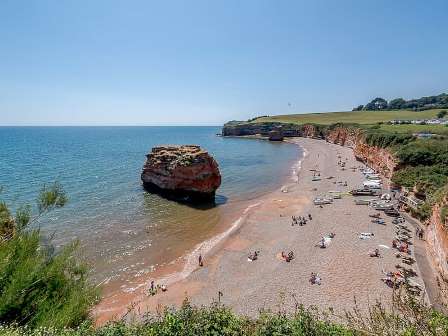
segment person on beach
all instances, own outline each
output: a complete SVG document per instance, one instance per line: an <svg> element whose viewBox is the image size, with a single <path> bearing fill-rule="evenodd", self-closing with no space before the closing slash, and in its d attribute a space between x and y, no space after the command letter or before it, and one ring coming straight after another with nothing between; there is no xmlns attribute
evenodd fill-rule
<svg viewBox="0 0 448 336"><path fill-rule="evenodd" d="M310 278L310 280L309 280L311 284L314 284L321 285L321 279L319 275L319 274L312 272Z"/></svg>
<svg viewBox="0 0 448 336"><path fill-rule="evenodd" d="M200 254L198 258L198 262L200 267L203 267L203 258L201 254Z"/></svg>
<svg viewBox="0 0 448 336"><path fill-rule="evenodd" d="M319 246L321 248L325 248L327 247L325 242L325 238L323 236L320 241Z"/></svg>
<svg viewBox="0 0 448 336"><path fill-rule="evenodd" d="M369 254L371 258L372 257L380 257L379 249L377 247L374 251Z"/></svg>
<svg viewBox="0 0 448 336"><path fill-rule="evenodd" d="M312 219L312 215L310 214L308 214L308 217L311 222Z"/></svg>
<svg viewBox="0 0 448 336"><path fill-rule="evenodd" d="M157 295L157 286L156 288L155 283L153 279L150 283L149 294L149 295L154 296L156 293Z"/></svg>
<svg viewBox="0 0 448 336"><path fill-rule="evenodd" d="M254 261L258 259L259 251L254 251L254 253L250 253L248 257L248 258L250 261Z"/></svg>

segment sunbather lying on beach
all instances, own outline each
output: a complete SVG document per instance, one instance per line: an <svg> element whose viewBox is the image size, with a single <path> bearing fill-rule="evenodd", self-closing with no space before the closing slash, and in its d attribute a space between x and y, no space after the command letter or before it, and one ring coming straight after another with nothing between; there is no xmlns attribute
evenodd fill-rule
<svg viewBox="0 0 448 336"><path fill-rule="evenodd" d="M321 276L320 278L319 274L312 272L309 280L311 284L314 284L321 285Z"/></svg>
<svg viewBox="0 0 448 336"><path fill-rule="evenodd" d="M155 285L155 282L152 280L150 284L150 289L149 287L148 293L151 297L152 296L156 295L159 290L161 290L163 292L167 291L167 286L165 285L158 285L160 284Z"/></svg>
<svg viewBox="0 0 448 336"><path fill-rule="evenodd" d="M258 259L259 251L254 251L254 253L250 253L248 257L249 262L250 261L254 261Z"/></svg>
<svg viewBox="0 0 448 336"><path fill-rule="evenodd" d="M375 250L369 253L370 257L380 257L379 249L377 247Z"/></svg>
<svg viewBox="0 0 448 336"><path fill-rule="evenodd" d="M287 256L286 254L283 250L281 254L282 260L283 258L286 262L290 262L293 258L294 260L294 255L293 251L290 251Z"/></svg>

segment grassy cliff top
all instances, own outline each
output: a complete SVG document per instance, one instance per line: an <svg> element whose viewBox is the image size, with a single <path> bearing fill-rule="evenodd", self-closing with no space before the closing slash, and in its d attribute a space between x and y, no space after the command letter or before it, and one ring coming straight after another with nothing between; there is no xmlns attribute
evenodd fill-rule
<svg viewBox="0 0 448 336"><path fill-rule="evenodd" d="M280 122L300 124L304 124L308 123L326 125L337 123L341 123L374 124L381 122L385 122L396 119L406 120L415 119L428 119L435 118L437 114L441 109L435 109L431 110L417 111L403 110L381 111L361 111L339 112L310 113L308 114L298 114L282 115L266 117L261 117L251 121L251 123L272 122Z"/></svg>

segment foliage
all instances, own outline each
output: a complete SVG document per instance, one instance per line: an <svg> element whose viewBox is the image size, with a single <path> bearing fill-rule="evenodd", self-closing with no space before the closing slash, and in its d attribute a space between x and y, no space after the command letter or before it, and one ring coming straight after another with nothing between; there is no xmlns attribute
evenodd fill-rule
<svg viewBox="0 0 448 336"><path fill-rule="evenodd" d="M419 124L384 124L380 126L380 130L384 132L399 133L406 133L410 134L421 133L428 133L435 134L443 136L448 136L448 129L447 125L437 124L433 125Z"/></svg>
<svg viewBox="0 0 448 336"><path fill-rule="evenodd" d="M346 314L347 325L353 330L356 330L358 335L390 335L419 336L438 336L447 335L448 331L448 316L440 312L433 309L424 302L423 298L416 297L404 290L400 290L393 293L393 303L392 307L387 308L381 302L377 302L369 307L368 314L364 313L356 304L354 309Z"/></svg>
<svg viewBox="0 0 448 336"><path fill-rule="evenodd" d="M437 118L441 119L445 117L448 113L448 111L445 110L441 110L439 113L438 111Z"/></svg>
<svg viewBox="0 0 448 336"><path fill-rule="evenodd" d="M387 109L388 105L387 101L385 99L378 97L377 97L367 104L365 105L363 109L366 110L382 110Z"/></svg>
<svg viewBox="0 0 448 336"><path fill-rule="evenodd" d="M233 335L251 336L291 335L347 336L355 334L344 326L328 320L324 314L319 314L318 310L306 309L301 306L297 306L296 311L290 314L283 312L262 312L258 318L254 319L238 316L228 308L218 303L214 303L207 307L194 307L186 300L179 310L166 310L158 316L148 316L142 323L133 323L115 322L98 329L91 328L87 325L83 325L78 329L41 329L42 333L38 333L34 330L21 328L13 326L0 329L0 336L35 336L39 335L54 336L58 335L73 336L83 335L88 336L135 336L139 335L156 336L181 336Z"/></svg>
<svg viewBox="0 0 448 336"><path fill-rule="evenodd" d="M374 99L369 103L365 105L364 110L396 110L403 109L420 110L440 108L448 108L448 94L444 93L434 96L423 97L416 99L409 100L405 100L402 98L398 98L392 99L389 103L384 99L379 97ZM352 110L358 110L356 108Z"/></svg>
<svg viewBox="0 0 448 336"><path fill-rule="evenodd" d="M431 166L424 166L422 165L414 167L409 166L397 171L393 176L392 181L397 184L409 188L413 188L414 186L419 190L425 190L425 194L433 194L434 192L448 183L448 165L438 164Z"/></svg>
<svg viewBox="0 0 448 336"><path fill-rule="evenodd" d="M406 101L402 98L396 98L391 100L388 105L388 109L395 110L395 109L399 109L403 108L403 107L406 103Z"/></svg>
<svg viewBox="0 0 448 336"><path fill-rule="evenodd" d="M440 210L440 220L442 224L446 224L446 219L448 215L448 206L442 206Z"/></svg>
<svg viewBox="0 0 448 336"><path fill-rule="evenodd" d="M419 140L412 143L409 143L402 146L396 151L396 155L399 160L401 164L414 166L423 165L448 164L448 140Z"/></svg>
<svg viewBox="0 0 448 336"><path fill-rule="evenodd" d="M38 197L38 215L32 216L31 207L27 206L18 207L14 217L5 203L0 203L0 226L2 234L0 244L0 321L4 323L13 323L34 327L43 326L60 328L80 325L88 316L88 312L96 297L95 291L87 282L87 267L75 257L76 241L56 253L51 245L42 243L39 229L33 229L32 224L37 222L40 217L57 207L63 207L68 200L60 183L55 183L43 188Z"/></svg>
<svg viewBox="0 0 448 336"><path fill-rule="evenodd" d="M276 312L262 311L257 318L239 317L228 308L216 302L209 306L196 307L185 301L181 308L176 310L166 310L155 316L148 316L140 322L115 322L96 329L86 322L74 329L41 328L33 329L13 325L0 327L0 336L54 336L58 335L69 336L194 336L222 335L261 336L279 335L286 336L357 336L372 335L439 336L446 335L448 331L448 316L432 308L419 298L400 290L393 293L392 307L387 307L380 302L370 305L367 311L359 308L355 301L355 307L343 316L337 316L331 312L322 312L315 308L305 308L301 305L296 305L295 311L288 313L282 311Z"/></svg>
<svg viewBox="0 0 448 336"><path fill-rule="evenodd" d="M365 140L367 144L378 147L383 148L400 145L407 144L413 141L415 139L410 135L406 134L394 133L382 132L378 132L374 130L371 130L365 133Z"/></svg>

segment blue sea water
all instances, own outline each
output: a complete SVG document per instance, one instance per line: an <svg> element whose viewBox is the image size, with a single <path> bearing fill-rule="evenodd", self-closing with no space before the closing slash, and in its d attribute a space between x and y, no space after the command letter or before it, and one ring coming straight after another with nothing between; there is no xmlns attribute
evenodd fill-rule
<svg viewBox="0 0 448 336"><path fill-rule="evenodd" d="M79 239L84 253L94 268L94 279L98 282L110 277L123 280L123 274L141 274L163 262L177 257L200 241L208 238L211 232L242 203L260 196L278 187L291 173L291 167L301 154L297 146L287 144L236 138L225 138L216 136L221 127L0 127L0 185L3 189L0 199L4 200L14 208L22 204L35 204L35 199L42 185L57 180L62 184L69 197L67 206L50 214L39 222L46 235L54 235L54 243L59 246L70 240ZM198 209L166 200L157 195L146 193L141 186L140 175L145 156L153 146L161 144L199 144L213 155L219 164L223 180L217 192L218 207L210 209Z"/></svg>

